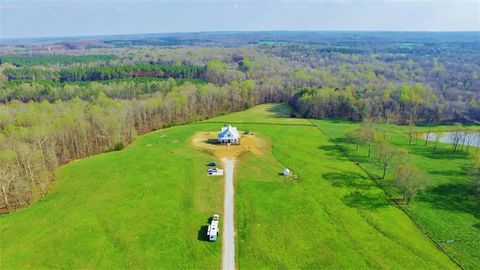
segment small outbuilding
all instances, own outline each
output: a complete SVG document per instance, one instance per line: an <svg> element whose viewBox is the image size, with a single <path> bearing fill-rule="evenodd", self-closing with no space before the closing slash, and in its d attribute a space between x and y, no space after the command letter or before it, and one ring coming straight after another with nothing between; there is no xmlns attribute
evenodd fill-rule
<svg viewBox="0 0 480 270"><path fill-rule="evenodd" d="M289 176L290 174L290 170L287 168L286 167L283 171L283 175L285 176Z"/></svg>
<svg viewBox="0 0 480 270"><path fill-rule="evenodd" d="M232 127L231 125L227 125L223 127L222 127L221 131L218 135L218 142L222 144L239 144L240 140L240 136L238 132L236 127Z"/></svg>

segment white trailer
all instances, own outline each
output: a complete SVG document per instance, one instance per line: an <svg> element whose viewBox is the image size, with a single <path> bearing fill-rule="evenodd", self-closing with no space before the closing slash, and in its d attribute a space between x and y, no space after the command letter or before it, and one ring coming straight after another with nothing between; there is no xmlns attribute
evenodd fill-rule
<svg viewBox="0 0 480 270"><path fill-rule="evenodd" d="M219 221L219 215L214 213L211 224L208 226L207 235L209 239L209 241L216 241L219 233L218 223Z"/></svg>

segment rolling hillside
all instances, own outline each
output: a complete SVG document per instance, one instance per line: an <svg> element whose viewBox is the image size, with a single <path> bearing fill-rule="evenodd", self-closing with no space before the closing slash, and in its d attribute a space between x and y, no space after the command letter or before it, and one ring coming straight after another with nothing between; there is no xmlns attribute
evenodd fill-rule
<svg viewBox="0 0 480 270"><path fill-rule="evenodd" d="M453 269L458 268L401 210L394 206L383 191L357 166L345 157L322 131L322 123L316 125L307 120L287 118L290 108L283 104L258 106L248 111L231 114L192 124L168 128L139 137L134 143L122 151L105 153L70 163L60 168L58 181L47 197L34 205L12 214L0 217L0 268L5 269L32 268L159 268L163 269L182 268L212 269L221 267L221 243L206 242L202 234L208 218L215 212L222 212L223 178L206 177L206 163L215 157L192 145L192 136L198 131L216 131L225 123L233 123L242 131L248 130L267 139L272 149L258 156L248 153L241 156L235 171L236 255L238 268L310 268ZM278 174L288 166L298 178L289 180Z"/></svg>

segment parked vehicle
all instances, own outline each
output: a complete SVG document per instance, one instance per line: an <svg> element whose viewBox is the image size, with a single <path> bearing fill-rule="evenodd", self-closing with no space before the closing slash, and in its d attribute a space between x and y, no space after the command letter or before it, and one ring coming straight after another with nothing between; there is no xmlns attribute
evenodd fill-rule
<svg viewBox="0 0 480 270"><path fill-rule="evenodd" d="M214 214L210 225L208 227L207 234L209 241L216 241L218 237L219 231L218 225L219 221L219 216L218 214Z"/></svg>
<svg viewBox="0 0 480 270"><path fill-rule="evenodd" d="M215 175L218 176L223 175L223 169L215 168L211 168L207 170L208 175L213 176L211 175Z"/></svg>

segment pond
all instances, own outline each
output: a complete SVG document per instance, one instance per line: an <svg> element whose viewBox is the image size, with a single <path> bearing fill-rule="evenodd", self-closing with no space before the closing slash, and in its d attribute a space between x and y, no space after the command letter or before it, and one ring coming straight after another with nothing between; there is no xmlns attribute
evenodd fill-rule
<svg viewBox="0 0 480 270"><path fill-rule="evenodd" d="M439 142L447 143L451 144L458 143L460 144L480 147L480 132L471 132L473 131L465 132L462 131L458 132L441 132L431 133L429 134L424 133L423 138L426 139L428 134L428 139L430 141L436 141L438 135L440 137Z"/></svg>

